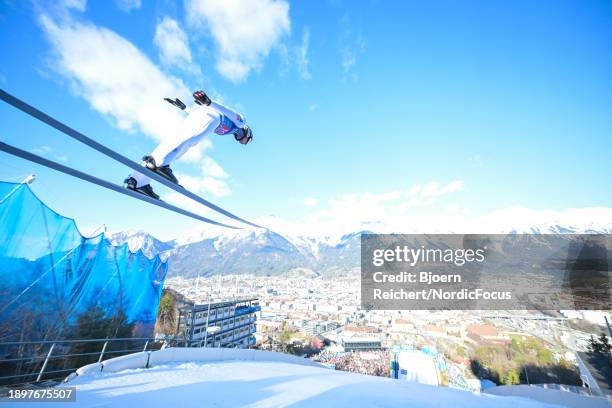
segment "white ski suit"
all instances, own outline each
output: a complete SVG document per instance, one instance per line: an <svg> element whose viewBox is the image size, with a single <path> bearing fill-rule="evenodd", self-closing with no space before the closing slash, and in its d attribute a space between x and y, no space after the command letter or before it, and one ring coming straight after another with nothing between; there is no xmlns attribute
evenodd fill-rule
<svg viewBox="0 0 612 408"><path fill-rule="evenodd" d="M154 158L157 167L170 165L184 155L188 149L198 144L205 138L213 134L217 134L222 135L231 134L246 124L244 117L240 114L215 101L211 101L210 106L202 105L198 105L194 107L186 117L176 139L166 141L160 144L150 155ZM134 172L132 176L137 182L137 187L141 187L150 183L150 178L138 172Z"/></svg>

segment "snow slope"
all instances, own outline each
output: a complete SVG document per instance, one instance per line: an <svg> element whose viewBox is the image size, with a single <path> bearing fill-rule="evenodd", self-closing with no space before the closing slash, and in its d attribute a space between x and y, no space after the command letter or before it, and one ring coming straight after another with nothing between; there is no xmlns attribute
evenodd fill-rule
<svg viewBox="0 0 612 408"><path fill-rule="evenodd" d="M77 387L77 403L53 404L54 407L111 407L115 408L154 407L196 407L203 406L226 407L272 407L281 406L308 407L447 407L493 407L497 408L538 407L550 407L554 406L523 398L494 396L409 382L342 372L316 367L281 362L232 360L228 361L189 363L173 363L148 369L133 369L112 373L87 374L73 379L68 385Z"/></svg>
<svg viewBox="0 0 612 408"><path fill-rule="evenodd" d="M434 359L420 351L414 350L410 351L404 351L399 353L397 358L399 366L399 380L415 381L422 384L438 385L438 374L436 368Z"/></svg>

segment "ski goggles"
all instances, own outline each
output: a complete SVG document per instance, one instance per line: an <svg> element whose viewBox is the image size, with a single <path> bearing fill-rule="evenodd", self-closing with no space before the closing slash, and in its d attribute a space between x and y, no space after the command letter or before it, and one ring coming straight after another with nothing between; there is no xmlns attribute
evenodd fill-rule
<svg viewBox="0 0 612 408"><path fill-rule="evenodd" d="M253 138L252 132L250 128L249 127L245 125L245 126L237 130L234 134L235 139L240 143L244 145L248 144Z"/></svg>

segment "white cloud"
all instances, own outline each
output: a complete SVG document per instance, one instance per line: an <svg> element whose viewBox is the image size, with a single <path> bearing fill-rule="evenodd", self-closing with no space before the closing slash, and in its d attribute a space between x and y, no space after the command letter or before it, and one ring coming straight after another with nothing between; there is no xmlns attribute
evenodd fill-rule
<svg viewBox="0 0 612 408"><path fill-rule="evenodd" d="M318 204L318 200L314 198L310 197L306 197L308 198L304 198L303 203L305 206L309 206L310 207L315 206Z"/></svg>
<svg viewBox="0 0 612 408"><path fill-rule="evenodd" d="M406 195L411 198L415 198L415 197L419 200L425 200L444 195L451 193L457 192L463 188L463 182L459 180L451 182L444 186L443 186L438 182L431 182L422 186L418 185L412 186Z"/></svg>
<svg viewBox="0 0 612 408"><path fill-rule="evenodd" d="M484 167L484 162L482 158L479 154L475 154L469 157L468 156L468 161L472 162L473 163L478 167Z"/></svg>
<svg viewBox="0 0 612 408"><path fill-rule="evenodd" d="M127 13L128 13L134 9L139 9L141 6L141 0L115 0L115 1L117 5L120 9L121 10Z"/></svg>
<svg viewBox="0 0 612 408"><path fill-rule="evenodd" d="M553 233L591 233L595 232L612 233L612 208L604 207L571 208L561 210L508 207L478 214L457 204L455 194L463 189L463 182L455 181L445 184L434 182L412 186L402 190L379 193L354 193L341 195L333 199L322 208L299 220L288 221L272 217L259 218L255 221L278 232L293 235L308 235L334 242L347 233L366 230L382 233Z"/></svg>
<svg viewBox="0 0 612 408"><path fill-rule="evenodd" d="M279 71L280 76L284 76L295 68L295 70L301 80L308 80L313 79L309 69L310 65L310 61L308 55L310 43L310 29L306 26L302 31L302 36L299 44L295 44L291 45L287 43L279 44L276 49L280 56L281 64Z"/></svg>
<svg viewBox="0 0 612 408"><path fill-rule="evenodd" d="M212 177L205 177L200 180L200 191L210 192L214 197L222 197L231 195L231 191L226 181Z"/></svg>
<svg viewBox="0 0 612 408"><path fill-rule="evenodd" d="M203 161L202 168L202 175L208 176L219 179L227 179L228 177L227 173L223 169L215 160L210 157L206 157Z"/></svg>
<svg viewBox="0 0 612 408"><path fill-rule="evenodd" d="M165 16L157 25L154 40L155 45L158 47L160 60L165 66L175 66L187 71L199 74L200 70L198 66L192 64L192 55L189 48L187 36L175 20Z"/></svg>
<svg viewBox="0 0 612 408"><path fill-rule="evenodd" d="M211 194L216 197L222 197L230 195L231 191L228 186L225 180L209 176L202 176L194 177L185 175L180 178L180 182L184 187L193 192L206 195Z"/></svg>
<svg viewBox="0 0 612 408"><path fill-rule="evenodd" d="M312 77L309 71L310 62L308 58L308 53L310 38L310 30L307 28L305 28L302 35L302 44L295 49L295 54L296 67L301 79L306 80L310 80Z"/></svg>
<svg viewBox="0 0 612 408"><path fill-rule="evenodd" d="M128 131L140 131L160 141L174 136L182 121L182 115L179 111L163 101L164 97L184 96L190 94L184 83L178 78L165 74L129 41L110 30L90 24L67 21L57 23L47 16L40 17L41 25L52 46L54 68L64 77L70 81L72 91L82 97L97 111L113 119L118 128Z"/></svg>
<svg viewBox="0 0 612 408"><path fill-rule="evenodd" d="M439 214L449 212L462 214L463 210L457 206L450 206L446 203L438 205L441 197L449 196L460 191L463 187L463 182L457 180L444 184L435 181L424 184L415 184L404 190L399 190L381 193L368 192L343 194L331 200L327 206L321 210L311 214L306 218L305 222L311 224L333 226L337 229L350 230L366 225L405 225L405 220L414 216L418 210L421 214L432 210Z"/></svg>
<svg viewBox="0 0 612 408"><path fill-rule="evenodd" d="M338 52L340 57L341 66L343 71L343 79L351 78L355 81L357 77L353 70L359 56L365 53L366 49L366 43L361 33L356 30L354 25L347 13L345 14L338 23L340 27L339 42L339 48Z"/></svg>
<svg viewBox="0 0 612 408"><path fill-rule="evenodd" d="M68 161L68 157L66 155L59 153L49 146L45 145L43 145L36 148L32 149L32 153L48 158L50 157L56 160L64 163Z"/></svg>
<svg viewBox="0 0 612 408"><path fill-rule="evenodd" d="M341 58L341 64L344 74L348 74L357 62L357 57L365 52L366 46L365 40L359 35L353 42L347 43L340 47L339 53Z"/></svg>
<svg viewBox="0 0 612 408"><path fill-rule="evenodd" d="M506 232L514 231L521 233L546 233L554 232L559 225L570 229L577 233L587 233L604 229L609 233L612 232L612 208L604 207L570 208L561 210L543 209L533 209L517 206L513 206L492 211L472 221L472 230L479 228L487 233L499 231Z"/></svg>
<svg viewBox="0 0 612 408"><path fill-rule="evenodd" d="M253 220L277 232L292 235L318 237L331 243L337 242L344 234L365 230L381 233L431 234L438 233L478 234L529 233L612 233L612 208L602 207L571 208L559 210L513 207L503 208L480 215L474 215L469 211L450 205L437 208L433 211L427 212L374 214L370 217L353 219L347 218L318 220L311 217L301 221L288 221L269 216Z"/></svg>
<svg viewBox="0 0 612 408"><path fill-rule="evenodd" d="M239 0L186 0L187 21L195 30L206 26L215 41L218 52L216 68L223 76L235 82L243 81L252 70L259 70L272 48L278 44L282 37L290 31L289 4L283 0L252 0L244 2Z"/></svg>
<svg viewBox="0 0 612 408"><path fill-rule="evenodd" d="M227 182L229 176L225 171L215 160L210 157L205 157L201 160L200 175L196 177L185 175L180 176L180 182L184 187L193 192L206 196L211 195L215 197L223 197L231 195L231 190ZM190 209L194 210L200 207L199 205L194 206L183 198L181 194L171 193L163 197L165 200L181 206L189 205Z"/></svg>
<svg viewBox="0 0 612 408"><path fill-rule="evenodd" d="M80 12L84 12L86 8L87 2L87 0L62 0L61 2L62 6L66 9L73 9Z"/></svg>
<svg viewBox="0 0 612 408"><path fill-rule="evenodd" d="M207 207L198 203L195 201L179 193L171 191L173 192L168 192L162 195L161 199L178 207L204 216L212 215L213 212Z"/></svg>

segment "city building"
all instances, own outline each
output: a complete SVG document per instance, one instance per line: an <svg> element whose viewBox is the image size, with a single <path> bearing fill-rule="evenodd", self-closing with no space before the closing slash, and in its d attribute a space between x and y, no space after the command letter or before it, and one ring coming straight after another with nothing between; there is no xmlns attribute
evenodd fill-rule
<svg viewBox="0 0 612 408"><path fill-rule="evenodd" d="M256 315L261 309L257 298L249 298L205 304L193 305L179 309L179 316L177 334L179 339L184 339L186 345L190 347L222 347L247 348L255 344Z"/></svg>
<svg viewBox="0 0 612 408"><path fill-rule="evenodd" d="M338 329L340 326L337 322L333 321L307 321L303 327L303 331L307 334L313 336L319 335L319 334Z"/></svg>
<svg viewBox="0 0 612 408"><path fill-rule="evenodd" d="M478 324L470 324L467 328L467 337L472 340L478 344L503 344L508 343L509 340L499 334L496 327L492 325Z"/></svg>
<svg viewBox="0 0 612 408"><path fill-rule="evenodd" d="M444 327L433 325L427 325L426 327L426 331L429 336L434 337L443 337L447 335L446 330Z"/></svg>
<svg viewBox="0 0 612 408"><path fill-rule="evenodd" d="M259 332L262 332L272 330L280 330L282 326L283 321L279 319L275 319L266 318L257 320L257 328Z"/></svg>
<svg viewBox="0 0 612 408"><path fill-rule="evenodd" d="M345 351L349 352L352 351L373 351L382 349L382 345L381 340L376 338L370 337L352 337L350 338L346 338L342 340L342 345Z"/></svg>
<svg viewBox="0 0 612 408"><path fill-rule="evenodd" d="M393 325L392 327L393 331L403 333L410 333L415 331L415 328L412 322L408 320L399 318L394 320Z"/></svg>
<svg viewBox="0 0 612 408"><path fill-rule="evenodd" d="M378 327L368 326L344 325L346 326L343 327L343 331L347 332L356 333L370 333L370 334L374 333L378 333L381 331Z"/></svg>

